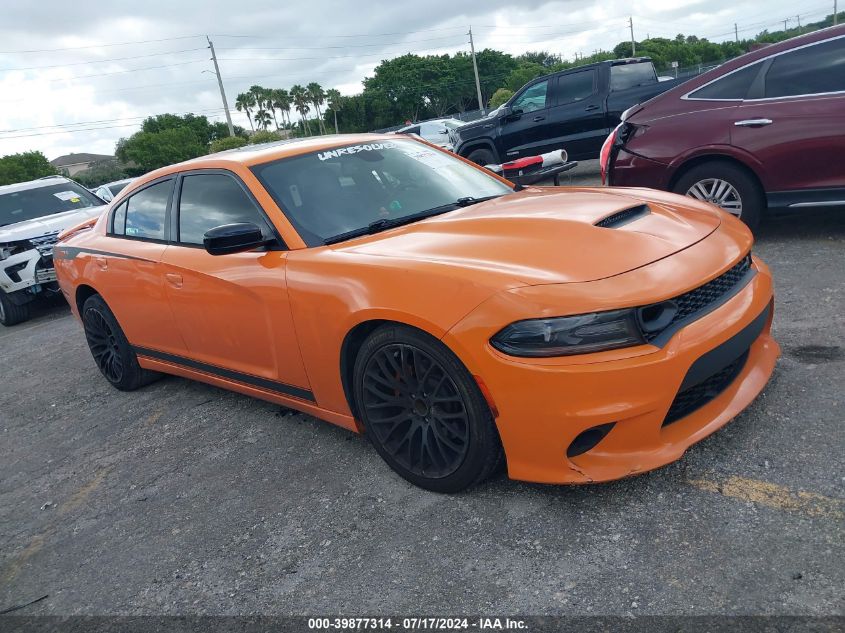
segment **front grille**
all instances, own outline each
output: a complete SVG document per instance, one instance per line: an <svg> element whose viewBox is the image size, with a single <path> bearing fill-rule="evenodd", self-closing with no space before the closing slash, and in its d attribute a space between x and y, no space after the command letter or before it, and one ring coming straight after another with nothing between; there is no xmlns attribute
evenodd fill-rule
<svg viewBox="0 0 845 633"><path fill-rule="evenodd" d="M718 277L691 291L670 300L677 304L678 310L670 322L661 330L650 332L644 332L645 341L651 342L666 330L672 328L676 324L699 312L703 311L732 291L748 272L751 266L751 255L748 254L730 269Z"/></svg>
<svg viewBox="0 0 845 633"><path fill-rule="evenodd" d="M675 398L663 422L664 427L685 417L714 399L726 389L740 373L746 362L749 353L747 349L741 356L703 381L678 393Z"/></svg>
<svg viewBox="0 0 845 633"><path fill-rule="evenodd" d="M28 240L39 252L42 256L51 256L54 246L58 241L58 237L59 231L55 231L35 238L31 238Z"/></svg>

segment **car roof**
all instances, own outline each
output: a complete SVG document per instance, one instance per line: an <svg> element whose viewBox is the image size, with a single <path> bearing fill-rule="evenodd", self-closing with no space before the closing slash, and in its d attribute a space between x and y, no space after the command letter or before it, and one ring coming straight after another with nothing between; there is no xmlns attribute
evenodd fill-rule
<svg viewBox="0 0 845 633"><path fill-rule="evenodd" d="M69 183L78 184L73 181L62 176L49 176L30 181L0 186L0 195L50 186L61 183Z"/></svg>
<svg viewBox="0 0 845 633"><path fill-rule="evenodd" d="M104 187L109 187L113 185L132 182L136 178L127 178L119 180L105 183L104 183L98 187L97 186L98 189Z"/></svg>
<svg viewBox="0 0 845 633"><path fill-rule="evenodd" d="M155 170L137 179L140 185L160 177L193 169L212 168L236 164L248 167L298 155L342 146L378 142L396 142L396 135L368 133L364 134L350 134L330 135L283 140L260 144L245 146L203 156Z"/></svg>

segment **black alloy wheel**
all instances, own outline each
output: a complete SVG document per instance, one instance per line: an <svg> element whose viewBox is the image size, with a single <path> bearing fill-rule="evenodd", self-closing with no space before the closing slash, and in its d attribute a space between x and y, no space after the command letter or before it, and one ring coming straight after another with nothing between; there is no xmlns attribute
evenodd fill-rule
<svg viewBox="0 0 845 633"><path fill-rule="evenodd" d="M136 353L128 341L115 316L100 295L94 294L85 301L81 311L84 330L91 353L102 375L116 388L123 391L132 391L157 379L161 376L158 372L143 369L138 362Z"/></svg>
<svg viewBox="0 0 845 633"><path fill-rule="evenodd" d="M452 474L459 468L466 456L469 439L469 423L467 410L455 384L441 365L420 349L402 343L385 346L372 355L365 369L363 406L366 410L369 427L380 443L401 466L416 475L429 478L440 478Z"/></svg>
<svg viewBox="0 0 845 633"><path fill-rule="evenodd" d="M83 322L86 337L93 357L98 367L109 382L113 383L119 383L123 377L124 369L116 337L105 317L98 309L92 307L85 311Z"/></svg>
<svg viewBox="0 0 845 633"><path fill-rule="evenodd" d="M364 343L356 359L354 371L354 389L356 409L371 441L384 460L399 474L416 485L439 492L459 492L487 478L502 460L501 442L489 407L474 379L456 356L438 340L414 328L397 324L382 326L372 333Z"/></svg>

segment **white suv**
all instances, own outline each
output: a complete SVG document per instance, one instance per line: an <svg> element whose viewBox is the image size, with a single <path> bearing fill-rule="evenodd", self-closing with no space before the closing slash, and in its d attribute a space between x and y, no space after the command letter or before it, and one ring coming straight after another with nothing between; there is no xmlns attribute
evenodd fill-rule
<svg viewBox="0 0 845 633"><path fill-rule="evenodd" d="M37 180L0 187L0 322L7 327L29 319L29 304L41 294L59 294L52 257L53 248L60 232L99 214L103 209L104 202L79 184L60 176L52 176Z"/></svg>

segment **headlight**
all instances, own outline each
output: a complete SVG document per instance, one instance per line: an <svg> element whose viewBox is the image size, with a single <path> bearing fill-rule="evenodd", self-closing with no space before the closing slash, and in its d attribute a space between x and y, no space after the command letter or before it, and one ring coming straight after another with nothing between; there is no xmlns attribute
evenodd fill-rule
<svg viewBox="0 0 845 633"><path fill-rule="evenodd" d="M535 319L520 321L510 324L494 336L490 341L494 348L509 355L525 357L549 357L582 354L643 344L646 342L638 325L635 310L625 309L573 316L544 319Z"/></svg>

